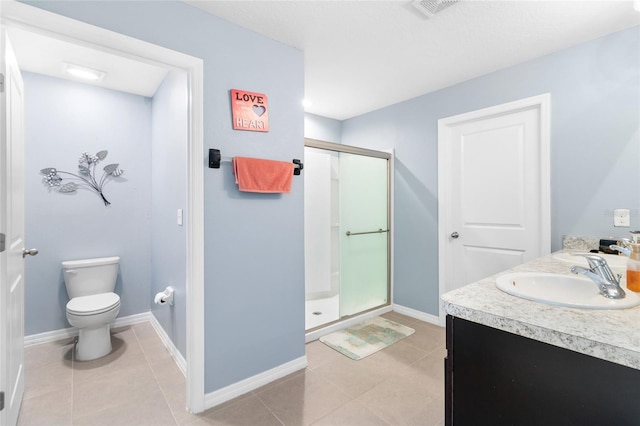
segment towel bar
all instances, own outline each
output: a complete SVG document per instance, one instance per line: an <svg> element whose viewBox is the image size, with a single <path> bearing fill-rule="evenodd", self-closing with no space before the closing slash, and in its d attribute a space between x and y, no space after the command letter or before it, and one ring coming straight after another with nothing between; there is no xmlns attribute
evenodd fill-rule
<svg viewBox="0 0 640 426"><path fill-rule="evenodd" d="M220 164L223 162L231 162L233 159L229 158L222 159L221 154L219 149L209 149L209 168L213 168L217 169L220 168ZM304 167L303 161L297 159L293 159L294 166L293 175L300 175L301 171Z"/></svg>

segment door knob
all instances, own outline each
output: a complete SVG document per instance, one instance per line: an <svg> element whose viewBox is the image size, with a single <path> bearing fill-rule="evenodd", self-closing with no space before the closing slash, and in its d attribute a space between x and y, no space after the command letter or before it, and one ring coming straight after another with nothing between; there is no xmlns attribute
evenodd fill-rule
<svg viewBox="0 0 640 426"><path fill-rule="evenodd" d="M459 238L459 236L458 232L455 232L451 233L450 237L453 239L455 239Z"/></svg>
<svg viewBox="0 0 640 426"><path fill-rule="evenodd" d="M34 256L38 254L38 250L36 249L23 249L22 257L25 258L27 255Z"/></svg>

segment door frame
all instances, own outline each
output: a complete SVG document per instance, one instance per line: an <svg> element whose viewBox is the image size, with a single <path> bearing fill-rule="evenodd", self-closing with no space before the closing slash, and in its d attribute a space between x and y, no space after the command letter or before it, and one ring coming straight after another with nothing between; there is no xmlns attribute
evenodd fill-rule
<svg viewBox="0 0 640 426"><path fill-rule="evenodd" d="M204 411L204 256L204 219L203 100L204 75L202 59L156 45L31 6L11 1L3 3L0 11L1 25L15 26L52 37L69 41L90 48L100 50L139 61L182 70L188 75L188 119L187 164L188 168L187 185L187 252L186 256L187 296L186 323L187 345L186 404L190 412L197 413Z"/></svg>
<svg viewBox="0 0 640 426"><path fill-rule="evenodd" d="M452 128L464 122L481 120L526 109L538 109L540 118L538 131L540 144L538 151L540 158L540 185L541 213L540 224L542 232L541 238L543 247L550 247L550 135L551 93L547 93L530 97L445 118L438 120L438 229L439 301L441 297L449 288L448 284L452 278L452 269L455 263L452 254L452 246L449 241L449 234L454 231L451 221L451 198L452 184L448 174L451 169L452 159L448 144L451 138ZM442 304L439 303L439 323L444 326L445 318Z"/></svg>
<svg viewBox="0 0 640 426"><path fill-rule="evenodd" d="M6 238L0 257L0 327L0 388L2 392L3 406L0 410L0 424L14 425L19 416L25 388L25 356L24 345L17 345L15 336L24 336L24 319L25 255L25 242L24 197L20 195L13 200L14 194L20 194L16 189L24 189L24 179L20 176L17 180L14 172L24 169L24 85L17 63L15 52L9 39L6 28L0 28L0 60L4 65L0 70L3 74L2 100L0 104L2 131L0 138L0 205L0 229ZM9 200L19 201L18 205L8 205Z"/></svg>

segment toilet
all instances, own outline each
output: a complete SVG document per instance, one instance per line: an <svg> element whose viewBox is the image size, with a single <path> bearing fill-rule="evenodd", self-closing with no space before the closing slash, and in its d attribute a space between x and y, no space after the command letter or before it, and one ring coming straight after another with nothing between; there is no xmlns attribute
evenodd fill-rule
<svg viewBox="0 0 640 426"><path fill-rule="evenodd" d="M70 300L66 306L66 314L68 322L79 330L75 359L79 361L87 361L99 358L110 353L112 349L110 331L110 325L118 315L120 308L120 297L114 292L120 257L111 257L66 261L62 262L62 266L66 289Z"/></svg>

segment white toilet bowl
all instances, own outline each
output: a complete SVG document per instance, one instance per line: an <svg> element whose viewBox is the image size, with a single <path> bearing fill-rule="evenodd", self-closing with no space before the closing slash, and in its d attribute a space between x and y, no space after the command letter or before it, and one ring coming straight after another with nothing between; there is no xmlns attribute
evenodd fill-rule
<svg viewBox="0 0 640 426"><path fill-rule="evenodd" d="M66 308L66 314L68 322L79 329L79 335L76 350L75 360L86 361L96 359L106 355L112 351L110 332L110 324L118 315L120 308L120 299L118 295L110 292L86 296L75 297L68 302Z"/></svg>
<svg viewBox="0 0 640 426"><path fill-rule="evenodd" d="M66 306L66 315L68 322L79 330L75 359L79 361L89 361L107 355L111 350L110 323L116 319L120 309L120 298L115 292L120 257L110 257L65 261L61 263L67 292L70 299Z"/></svg>

